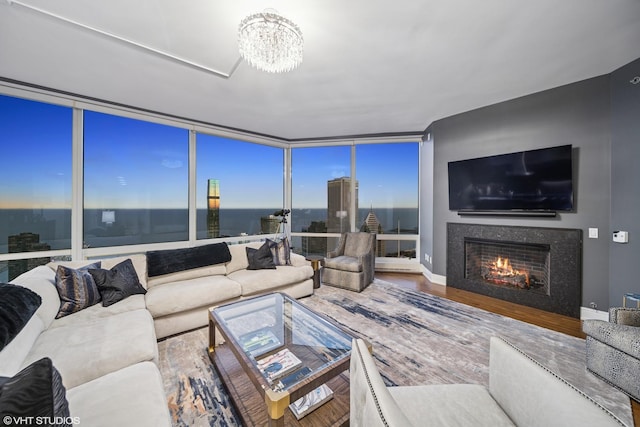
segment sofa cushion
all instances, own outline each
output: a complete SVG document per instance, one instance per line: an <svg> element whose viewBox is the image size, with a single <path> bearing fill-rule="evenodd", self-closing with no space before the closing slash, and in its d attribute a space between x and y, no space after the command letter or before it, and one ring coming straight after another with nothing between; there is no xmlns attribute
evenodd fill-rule
<svg viewBox="0 0 640 427"><path fill-rule="evenodd" d="M68 418L70 414L68 402L66 398L66 391L59 374L49 358L43 358L28 366L11 378L0 379L0 413L4 417L8 416L17 417L48 417L55 422L47 425L54 426L66 426L70 424Z"/></svg>
<svg viewBox="0 0 640 427"><path fill-rule="evenodd" d="M46 266L39 266L20 275L11 282L30 289L39 294L42 299L42 303L35 314L40 317L45 329L53 322L60 308L60 298L55 283L55 271Z"/></svg>
<svg viewBox="0 0 640 427"><path fill-rule="evenodd" d="M307 265L302 267L284 266L277 266L275 270L239 270L227 276L231 279L239 283L242 287L242 295L245 296L275 290L279 288L301 282L314 276L312 266Z"/></svg>
<svg viewBox="0 0 640 427"><path fill-rule="evenodd" d="M157 366L150 362L141 362L118 370L68 390L67 395L71 411L71 416L80 420L81 425L96 427L131 426L142 427L171 427L171 421L161 376Z"/></svg>
<svg viewBox="0 0 640 427"><path fill-rule="evenodd" d="M265 243L269 246L275 265L291 265L290 256L291 251L288 240L285 236L284 238L278 241L267 239Z"/></svg>
<svg viewBox="0 0 640 427"><path fill-rule="evenodd" d="M151 251L147 252L147 275L151 277L212 265L225 263L231 260L231 256L227 243L223 242L188 248L168 250Z"/></svg>
<svg viewBox="0 0 640 427"><path fill-rule="evenodd" d="M348 271L355 272L359 272L363 271L363 264L359 262L358 258L347 256L342 255L334 258L326 258L324 261L324 267L336 270Z"/></svg>
<svg viewBox="0 0 640 427"><path fill-rule="evenodd" d="M135 310L106 317L87 323L73 323L62 327L50 328L40 334L23 363L25 366L43 357L50 357L60 373L67 388L71 388L127 366L143 361L158 361L158 352L153 320L148 310Z"/></svg>
<svg viewBox="0 0 640 427"><path fill-rule="evenodd" d="M112 305L132 295L139 294L145 294L146 290L140 283L131 259L127 259L107 270L105 269L89 269L90 274L92 275L100 293L102 300L102 305L105 307Z"/></svg>
<svg viewBox="0 0 640 427"><path fill-rule="evenodd" d="M270 269L275 269L276 267L269 244L266 241L260 248L256 249L249 247L245 248L247 256L248 264L247 269L251 270Z"/></svg>
<svg viewBox="0 0 640 427"><path fill-rule="evenodd" d="M27 288L17 285L12 284L0 283L0 351L13 340L29 321L41 304L42 300L40 296L36 293Z"/></svg>
<svg viewBox="0 0 640 427"><path fill-rule="evenodd" d="M202 277L218 275L226 275L226 268L224 264L219 264L217 265L207 266L199 268L182 271L148 278L148 287L150 288L167 283L187 280Z"/></svg>
<svg viewBox="0 0 640 427"><path fill-rule="evenodd" d="M414 426L424 425L424 420L428 419L430 425L439 426L457 426L462 427L471 426L514 427L514 424L495 401L485 386L474 384L447 384L435 385L417 386L389 387L388 390L404 414Z"/></svg>
<svg viewBox="0 0 640 427"><path fill-rule="evenodd" d="M172 314L196 308L214 305L226 300L238 297L243 293L239 284L225 276L207 276L150 287L145 297L147 308L154 318Z"/></svg>
<svg viewBox="0 0 640 427"><path fill-rule="evenodd" d="M88 307L100 302L101 298L97 287L93 278L88 270L92 268L100 268L101 262L96 262L78 269L74 269L59 265L56 274L56 287L60 296L61 304L56 318L60 318Z"/></svg>
<svg viewBox="0 0 640 427"><path fill-rule="evenodd" d="M105 307L101 304L97 304L80 311L64 317L54 320L49 328L54 328L68 325L89 323L97 320L117 314L137 310L146 309L145 300L145 296L141 294L136 294L109 306Z"/></svg>

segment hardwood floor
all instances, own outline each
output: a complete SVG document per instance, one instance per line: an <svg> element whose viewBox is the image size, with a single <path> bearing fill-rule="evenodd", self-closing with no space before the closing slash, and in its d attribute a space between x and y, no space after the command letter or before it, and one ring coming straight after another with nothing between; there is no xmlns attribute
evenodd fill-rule
<svg viewBox="0 0 640 427"><path fill-rule="evenodd" d="M423 274L399 273L386 273L376 272L375 277L405 287L445 298L533 324L580 338L586 338L581 328L581 320L540 310L457 289L431 283ZM630 399L634 418L634 427L640 427L640 403Z"/></svg>

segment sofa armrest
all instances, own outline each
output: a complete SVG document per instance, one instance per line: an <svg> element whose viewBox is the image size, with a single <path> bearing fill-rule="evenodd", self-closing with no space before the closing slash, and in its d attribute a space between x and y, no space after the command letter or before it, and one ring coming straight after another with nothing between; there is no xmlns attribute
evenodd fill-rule
<svg viewBox="0 0 640 427"><path fill-rule="evenodd" d="M640 309L636 308L616 307L612 307L609 311L609 321L617 324L633 326L640 327Z"/></svg>
<svg viewBox="0 0 640 427"><path fill-rule="evenodd" d="M542 426L601 426L624 426L625 424L611 412L557 375L512 345L497 337L492 337L490 343L490 392L493 397L516 425L525 427Z"/></svg>

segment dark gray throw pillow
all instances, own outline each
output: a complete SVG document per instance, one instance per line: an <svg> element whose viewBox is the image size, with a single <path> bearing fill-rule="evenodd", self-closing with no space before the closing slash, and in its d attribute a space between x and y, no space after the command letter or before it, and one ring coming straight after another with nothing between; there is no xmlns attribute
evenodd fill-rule
<svg viewBox="0 0 640 427"><path fill-rule="evenodd" d="M102 305L106 307L116 303L134 294L145 294L146 290L142 285L131 260L129 258L116 265L109 270L103 269L90 269L89 272L93 277L102 298Z"/></svg>
<svg viewBox="0 0 640 427"><path fill-rule="evenodd" d="M28 322L41 304L41 297L36 293L27 288L12 284L0 283L0 351L15 338Z"/></svg>
<svg viewBox="0 0 640 427"><path fill-rule="evenodd" d="M61 305L56 318L60 318L79 311L100 302L101 298L100 294L93 278L88 270L94 268L100 268L102 262L98 261L78 269L74 269L60 265L57 269L56 274L56 287L61 300Z"/></svg>
<svg viewBox="0 0 640 427"><path fill-rule="evenodd" d="M249 270L272 269L276 269L276 265L274 264L273 259L270 248L266 241L261 247L257 249L249 247L245 247L249 265L247 269Z"/></svg>
<svg viewBox="0 0 640 427"><path fill-rule="evenodd" d="M40 425L53 426L71 426L71 421L66 392L60 375L53 365L50 358L43 358L28 366L11 378L1 378L0 383L0 414L4 417L32 417L39 420Z"/></svg>
<svg viewBox="0 0 640 427"><path fill-rule="evenodd" d="M266 243L269 245L273 260L275 265L291 265L290 256L290 247L287 236L278 241L274 241L266 238Z"/></svg>

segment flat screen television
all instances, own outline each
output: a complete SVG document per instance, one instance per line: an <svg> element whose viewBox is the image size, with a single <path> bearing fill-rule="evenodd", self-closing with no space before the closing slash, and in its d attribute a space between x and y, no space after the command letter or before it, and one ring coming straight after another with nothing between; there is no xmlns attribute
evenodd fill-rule
<svg viewBox="0 0 640 427"><path fill-rule="evenodd" d="M573 211L572 148L571 144L555 147L532 150L452 162L448 162L449 196L449 210L462 212L487 211Z"/></svg>

